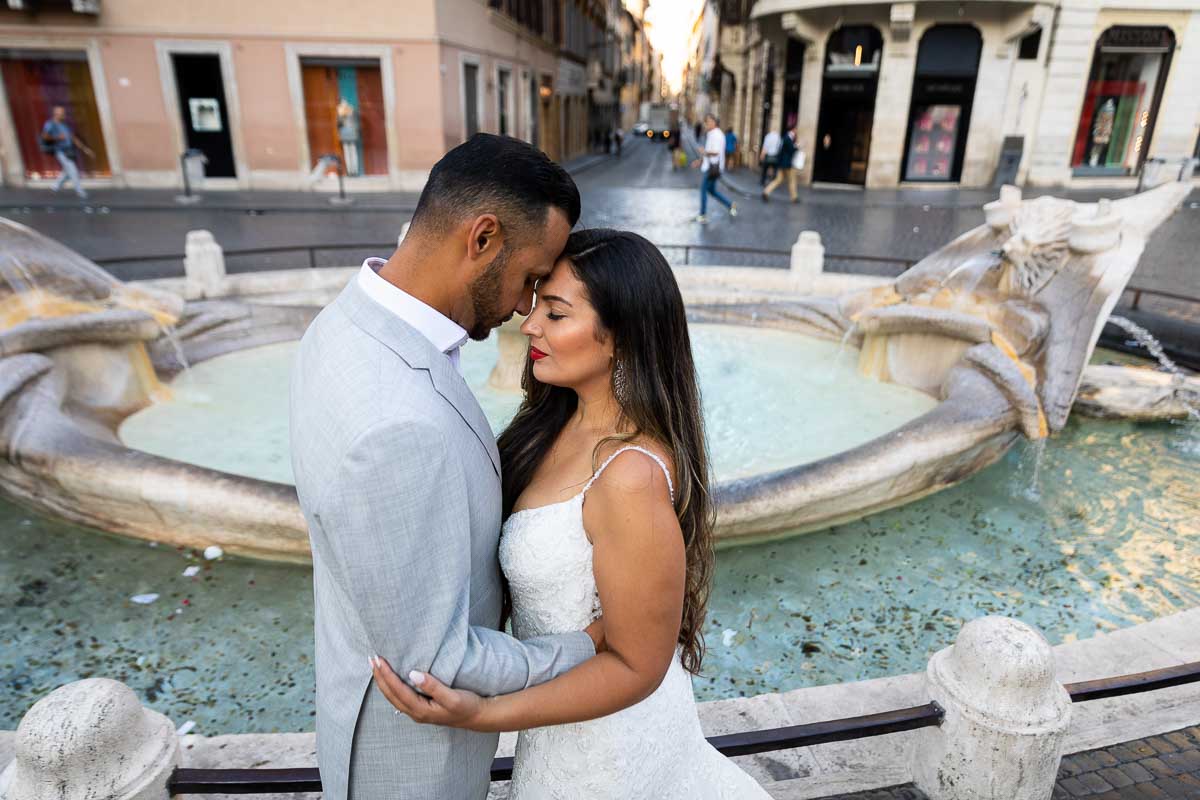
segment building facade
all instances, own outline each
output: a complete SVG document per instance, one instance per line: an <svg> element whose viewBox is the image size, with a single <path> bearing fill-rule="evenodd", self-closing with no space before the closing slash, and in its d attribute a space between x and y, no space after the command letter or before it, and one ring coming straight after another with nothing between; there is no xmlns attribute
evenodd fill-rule
<svg viewBox="0 0 1200 800"><path fill-rule="evenodd" d="M1036 2L985 0L852 3L817 0L732 0L707 6L722 16L718 70L704 77L709 101L738 131L746 159L755 160L765 131L795 128L806 159L801 180L873 187L918 186L988 186L1000 181L1085 187L1134 186L1148 159L1165 159L1177 170L1184 159L1195 156L1200 125L1200 87L1193 78L1200 58L1200 2L1189 0L1063 0Z"/></svg>
<svg viewBox="0 0 1200 800"><path fill-rule="evenodd" d="M643 4L632 0L627 2L619 20L620 48L620 67L618 76L620 111L619 125L627 134L638 121L642 102L659 102L660 90L655 83L655 67L650 46L645 33Z"/></svg>
<svg viewBox="0 0 1200 800"><path fill-rule="evenodd" d="M592 45L607 36L611 0L358 0L337 7L284 0L208 0L202 3L166 3L155 0L8 0L0 8L0 171L7 186L44 185L59 175L54 154L43 152L38 133L54 105L65 106L69 123L96 156L78 155L80 168L92 184L126 187L177 187L182 184L180 156L191 147L205 154L209 188L299 189L321 177L320 156L335 155L344 165L348 190L419 190L434 161L478 130L514 136L533 142L559 161L587 152L590 116L589 61L602 55Z"/></svg>

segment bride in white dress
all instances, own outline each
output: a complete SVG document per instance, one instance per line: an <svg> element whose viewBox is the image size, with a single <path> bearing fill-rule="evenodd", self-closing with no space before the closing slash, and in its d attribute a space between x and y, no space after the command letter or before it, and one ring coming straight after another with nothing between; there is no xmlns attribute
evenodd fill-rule
<svg viewBox="0 0 1200 800"><path fill-rule="evenodd" d="M500 544L500 564L511 590L513 632L520 638L580 630L602 615L606 646L595 657L551 681L512 694L486 698L444 686L428 674L412 673L408 679L424 693L418 696L382 663L375 670L377 684L394 706L418 721L482 731L519 731L510 795L513 800L607 798L768 799L755 781L704 741L690 682L703 656L702 630L713 562L712 513L700 403L683 302L670 268L654 245L634 233L587 229L571 235L561 260L537 289L537 304L521 329L530 338L530 360L524 376L525 400L500 440L506 520Z"/></svg>

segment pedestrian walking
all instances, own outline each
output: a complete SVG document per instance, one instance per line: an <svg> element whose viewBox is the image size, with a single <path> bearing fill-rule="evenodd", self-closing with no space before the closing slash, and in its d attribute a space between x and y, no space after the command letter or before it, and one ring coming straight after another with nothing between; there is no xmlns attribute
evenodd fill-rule
<svg viewBox="0 0 1200 800"><path fill-rule="evenodd" d="M76 196L86 200L87 194L82 186L80 174L76 161L76 146L89 157L94 157L94 152L76 136L66 121L66 114L64 106L54 106L51 117L44 124L40 135L42 151L54 154L63 169L52 190L56 192L62 189L66 181L70 180L74 184Z"/></svg>
<svg viewBox="0 0 1200 800"><path fill-rule="evenodd" d="M798 150L796 146L796 133L794 128L781 137L780 147L778 154L778 169L776 177L762 190L762 199L764 203L768 202L770 194L786 180L790 197L793 203L798 202L796 158L799 154L801 169L803 165L803 151Z"/></svg>
<svg viewBox="0 0 1200 800"><path fill-rule="evenodd" d="M778 172L778 157L781 144L781 135L776 131L772 130L767 133L763 140L760 161L761 166L760 187L765 186L769 180L774 178Z"/></svg>
<svg viewBox="0 0 1200 800"><path fill-rule="evenodd" d="M618 159L621 157L622 145L623 144L624 132L622 128L618 127L614 134L615 148L616 152L615 154Z"/></svg>
<svg viewBox="0 0 1200 800"><path fill-rule="evenodd" d="M736 205L718 191L717 182L724 167L725 151L725 135L719 127L715 115L709 114L703 119L706 132L703 145L703 157L695 161L694 165L700 168L702 176L700 202L700 213L696 218L697 223L707 224L707 201L710 194L719 202L728 207L730 217L736 218L738 214Z"/></svg>
<svg viewBox="0 0 1200 800"><path fill-rule="evenodd" d="M682 149L680 134L680 128L677 124L670 132L668 140L668 150L671 161L671 167L673 172L680 167L686 167L687 163L687 158L686 154Z"/></svg>
<svg viewBox="0 0 1200 800"><path fill-rule="evenodd" d="M737 136L732 126L726 129L725 135L726 143L725 147L726 159L726 168L731 169L737 167Z"/></svg>

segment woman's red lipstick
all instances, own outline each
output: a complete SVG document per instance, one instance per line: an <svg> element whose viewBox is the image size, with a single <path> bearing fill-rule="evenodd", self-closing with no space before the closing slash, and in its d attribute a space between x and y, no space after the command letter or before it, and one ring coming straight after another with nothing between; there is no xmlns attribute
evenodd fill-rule
<svg viewBox="0 0 1200 800"><path fill-rule="evenodd" d="M531 346L529 352L530 358L534 361L536 361L546 357L546 354L535 347Z"/></svg>

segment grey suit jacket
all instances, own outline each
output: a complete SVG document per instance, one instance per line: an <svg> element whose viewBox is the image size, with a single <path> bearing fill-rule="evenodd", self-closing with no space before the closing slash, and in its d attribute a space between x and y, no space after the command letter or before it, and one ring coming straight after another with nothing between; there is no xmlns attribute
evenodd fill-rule
<svg viewBox="0 0 1200 800"><path fill-rule="evenodd" d="M290 418L292 459L299 498L309 529L313 555L318 759L326 800L485 798L498 736L414 723L394 711L373 685L368 656L382 654L403 677L412 669L429 671L441 681L485 695L509 693L549 679L595 655L590 638L582 632L521 642L497 630L503 598L497 552L501 518L499 458L489 424L463 379L423 335L369 298L354 279L334 302L320 313L301 341L292 379Z"/></svg>

